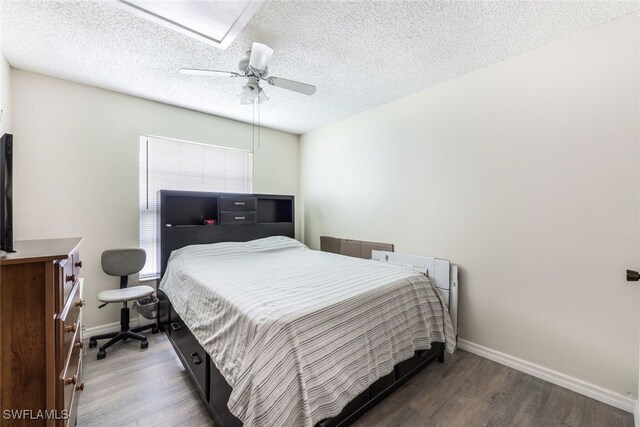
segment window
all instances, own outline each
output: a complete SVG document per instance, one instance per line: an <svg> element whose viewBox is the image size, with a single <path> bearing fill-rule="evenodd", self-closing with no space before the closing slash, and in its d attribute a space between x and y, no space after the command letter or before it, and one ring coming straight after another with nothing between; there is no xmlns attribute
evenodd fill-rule
<svg viewBox="0 0 640 427"><path fill-rule="evenodd" d="M158 276L157 263L158 252L156 206L157 190L182 190L245 193L252 193L252 154L246 151L190 142L143 136L140 140L140 174L139 178L140 246L147 252L147 262L140 274L141 279Z"/></svg>

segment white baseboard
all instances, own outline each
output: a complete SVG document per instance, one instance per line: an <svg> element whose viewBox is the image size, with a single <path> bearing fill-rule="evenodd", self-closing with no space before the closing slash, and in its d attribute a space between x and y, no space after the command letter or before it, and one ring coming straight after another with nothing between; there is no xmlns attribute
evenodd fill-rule
<svg viewBox="0 0 640 427"><path fill-rule="evenodd" d="M92 336L117 331L120 329L120 322L108 323L110 324L101 325L84 329L83 334L83 339L87 339ZM143 325L155 323L155 320L150 320L145 318L141 316L135 316L130 318L130 327L133 328Z"/></svg>
<svg viewBox="0 0 640 427"><path fill-rule="evenodd" d="M578 379L567 375L533 363L480 345L463 339L458 339L458 348L520 371L594 399L623 410L632 413L637 406L637 401L630 397ZM640 427L638 413L636 408L635 413L636 427Z"/></svg>

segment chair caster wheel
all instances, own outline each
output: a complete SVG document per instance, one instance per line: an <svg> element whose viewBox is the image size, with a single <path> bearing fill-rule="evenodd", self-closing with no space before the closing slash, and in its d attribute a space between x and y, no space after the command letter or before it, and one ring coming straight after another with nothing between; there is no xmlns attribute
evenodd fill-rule
<svg viewBox="0 0 640 427"><path fill-rule="evenodd" d="M97 341L95 340L90 340L89 343L89 347L91 348L95 348L97 345Z"/></svg>
<svg viewBox="0 0 640 427"><path fill-rule="evenodd" d="M148 348L149 343L147 342L149 341L145 340L141 342L141 348L144 349Z"/></svg>
<svg viewBox="0 0 640 427"><path fill-rule="evenodd" d="M152 328L151 332L154 334L157 334L159 331L158 327L153 327L155 328Z"/></svg>
<svg viewBox="0 0 640 427"><path fill-rule="evenodd" d="M97 355L97 359L100 360L105 358L106 356L106 351L101 349L101 350L98 351Z"/></svg>

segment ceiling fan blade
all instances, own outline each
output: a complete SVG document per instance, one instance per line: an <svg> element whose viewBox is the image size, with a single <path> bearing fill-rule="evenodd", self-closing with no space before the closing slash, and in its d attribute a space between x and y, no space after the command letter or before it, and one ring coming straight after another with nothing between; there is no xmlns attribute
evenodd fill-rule
<svg viewBox="0 0 640 427"><path fill-rule="evenodd" d="M265 45L260 43L254 42L252 46L249 63L250 66L258 70L265 70L266 66L274 51L269 47Z"/></svg>
<svg viewBox="0 0 640 427"><path fill-rule="evenodd" d="M193 75L210 76L233 77L237 77L242 75L236 72L224 71L214 70L196 69L186 68L182 68L178 71L183 74Z"/></svg>
<svg viewBox="0 0 640 427"><path fill-rule="evenodd" d="M291 80L278 77L268 77L267 82L271 85L285 89L300 93L307 95L313 95L316 91L316 87L313 85L303 83Z"/></svg>

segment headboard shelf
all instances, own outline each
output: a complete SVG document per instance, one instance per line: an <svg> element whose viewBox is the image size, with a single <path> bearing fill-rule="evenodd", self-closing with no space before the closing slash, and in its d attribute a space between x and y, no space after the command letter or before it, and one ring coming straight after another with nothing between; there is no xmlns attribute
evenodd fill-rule
<svg viewBox="0 0 640 427"><path fill-rule="evenodd" d="M293 200L281 199L277 199L259 198L257 203L258 211L257 209L258 214L257 223L288 223L293 221Z"/></svg>
<svg viewBox="0 0 640 427"><path fill-rule="evenodd" d="M159 270L163 276L171 252L189 245L235 241L239 242L279 235L295 238L294 197L286 195L269 195L160 190L158 194L158 240L160 244ZM216 225L202 225L202 219L216 219Z"/></svg>
<svg viewBox="0 0 640 427"><path fill-rule="evenodd" d="M213 219L218 220L218 200L216 197L204 196L193 194L183 194L187 192L175 192L175 194L166 194L165 205L166 206L164 219L160 224L171 224L172 226L193 225L202 225L202 219Z"/></svg>

